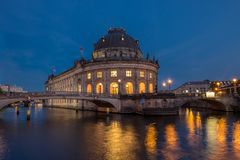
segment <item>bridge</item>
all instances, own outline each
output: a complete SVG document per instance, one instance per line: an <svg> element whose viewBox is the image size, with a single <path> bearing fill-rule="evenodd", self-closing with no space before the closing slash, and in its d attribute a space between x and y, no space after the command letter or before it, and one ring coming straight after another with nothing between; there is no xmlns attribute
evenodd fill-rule
<svg viewBox="0 0 240 160"><path fill-rule="evenodd" d="M19 102L26 101L35 101L39 100L43 101L55 99L65 99L82 101L86 101L91 102L99 106L100 107L113 108L117 111L119 111L120 107L120 96L118 95L113 95L109 96L102 94L90 94L86 93L68 92L34 92L36 93L31 93L21 94L9 96L4 97L0 98L0 110L7 106L8 105ZM50 104L48 105L52 105L54 104ZM76 109L78 109L77 106Z"/></svg>
<svg viewBox="0 0 240 160"><path fill-rule="evenodd" d="M179 107L190 106L198 108L211 109L215 110L228 111L240 111L240 97L221 97L211 98L201 97L177 96L171 93L148 94L128 95L114 95L94 94L71 92L39 92L37 93L30 93L15 95L8 96L0 98L0 110L10 104L19 102L24 101L42 101L44 104L47 100L47 105L52 106L54 105L53 100L59 99L63 99L72 100L76 101L75 105L70 109L83 110L88 110L103 111L110 110L110 112L123 113L146 113L151 115L158 114L156 115L169 114L176 114ZM95 107L88 108L89 105L93 105ZM99 110L100 107L103 110Z"/></svg>

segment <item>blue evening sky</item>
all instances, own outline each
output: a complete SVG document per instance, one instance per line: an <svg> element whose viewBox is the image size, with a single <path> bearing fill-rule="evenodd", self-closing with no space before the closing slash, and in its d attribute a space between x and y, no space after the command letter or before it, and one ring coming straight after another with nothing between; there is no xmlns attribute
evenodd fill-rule
<svg viewBox="0 0 240 160"><path fill-rule="evenodd" d="M105 34L110 27L122 27L126 29L129 34L140 41L141 48L144 53L149 53L159 59L161 67L159 71L159 80L162 81L169 77L173 79L175 87L187 81L208 79L213 80L221 80L230 79L234 76L240 77L240 0L124 0L117 1L111 0L2 0L0 3L0 83L15 84L31 91L38 91L43 90L45 81L51 72L51 69L54 65L58 73L64 71L73 65L73 61L79 58L79 48L84 47L84 56L89 59L93 49L93 45L99 38Z"/></svg>

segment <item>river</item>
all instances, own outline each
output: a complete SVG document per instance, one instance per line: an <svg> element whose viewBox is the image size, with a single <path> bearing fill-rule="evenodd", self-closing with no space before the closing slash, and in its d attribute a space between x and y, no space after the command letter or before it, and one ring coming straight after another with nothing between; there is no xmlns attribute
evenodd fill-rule
<svg viewBox="0 0 240 160"><path fill-rule="evenodd" d="M179 116L174 116L143 117L138 115L124 115L114 114L106 115L105 113L85 112L76 112L72 110L35 107L31 107L31 120L26 122L26 108L21 108L18 116L13 108L8 108L0 113L0 159L13 160L73 160L77 159L84 160L136 160L147 159L151 160L160 159L172 160L179 159L185 160L192 159L207 159L211 160L232 159L240 159L240 115L231 113L204 111L198 111L190 109L182 109Z"/></svg>

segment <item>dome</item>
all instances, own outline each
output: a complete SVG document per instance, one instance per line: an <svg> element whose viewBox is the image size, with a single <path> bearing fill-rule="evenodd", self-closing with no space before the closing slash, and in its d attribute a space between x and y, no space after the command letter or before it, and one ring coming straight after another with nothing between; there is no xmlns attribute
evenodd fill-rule
<svg viewBox="0 0 240 160"><path fill-rule="evenodd" d="M108 31L108 34L99 39L97 43L94 46L94 51L95 51L106 48L118 48L122 47L132 49L136 51L136 50L140 50L140 48L138 44L138 41L133 38L127 34L126 33L124 29L120 28L113 28Z"/></svg>
<svg viewBox="0 0 240 160"><path fill-rule="evenodd" d="M94 50L92 56L94 61L95 60L102 60L123 59L127 60L134 59L142 59L143 55L141 51L137 40L136 40L127 34L126 33L124 29L120 28L113 28L108 31L108 34L99 39L97 43L94 46Z"/></svg>

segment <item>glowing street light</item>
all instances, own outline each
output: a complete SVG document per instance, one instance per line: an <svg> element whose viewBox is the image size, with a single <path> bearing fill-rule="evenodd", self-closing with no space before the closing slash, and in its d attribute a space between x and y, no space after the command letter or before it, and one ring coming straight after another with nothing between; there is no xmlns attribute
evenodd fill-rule
<svg viewBox="0 0 240 160"><path fill-rule="evenodd" d="M232 82L233 80L234 90L234 94L237 95L237 80L238 82L237 78L233 78Z"/></svg>
<svg viewBox="0 0 240 160"><path fill-rule="evenodd" d="M236 77L235 79L234 77L232 81L234 82L232 83L234 83L238 82L237 81Z"/></svg>
<svg viewBox="0 0 240 160"><path fill-rule="evenodd" d="M169 91L171 89L172 81L171 79L168 79L167 84L168 82Z"/></svg>
<svg viewBox="0 0 240 160"><path fill-rule="evenodd" d="M120 94L121 88L121 86L120 88L121 84L121 79L118 79L119 89L120 90L118 91L120 96L121 92Z"/></svg>
<svg viewBox="0 0 240 160"><path fill-rule="evenodd" d="M166 84L167 83L163 82L162 85L163 90L165 90Z"/></svg>

